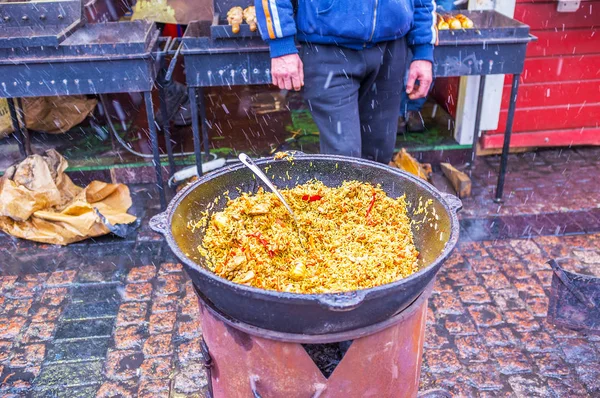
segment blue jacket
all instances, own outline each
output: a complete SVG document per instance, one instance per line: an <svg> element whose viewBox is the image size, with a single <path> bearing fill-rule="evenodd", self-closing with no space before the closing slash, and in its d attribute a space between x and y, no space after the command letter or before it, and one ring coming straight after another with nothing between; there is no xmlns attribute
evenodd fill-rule
<svg viewBox="0 0 600 398"><path fill-rule="evenodd" d="M269 43L271 57L277 57L298 52L294 42L295 36L299 41L320 44L334 44L348 48L357 49L372 47L377 43L407 36L408 44L412 50L414 60L428 60L433 62L433 47L436 40L436 31L435 0L298 0L296 14L291 0L255 0L257 19L262 38Z"/></svg>

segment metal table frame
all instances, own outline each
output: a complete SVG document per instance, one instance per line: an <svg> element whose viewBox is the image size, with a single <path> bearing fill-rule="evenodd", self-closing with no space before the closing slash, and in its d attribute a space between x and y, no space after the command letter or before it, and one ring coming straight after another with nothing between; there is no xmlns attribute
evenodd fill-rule
<svg viewBox="0 0 600 398"><path fill-rule="evenodd" d="M190 102L192 109L192 125L197 167L200 175L202 168L200 134L201 127L205 154L209 154L208 133L203 94L203 87L262 84L270 84L270 59L268 46L257 42L253 39L246 39L250 45L244 46L238 42L220 39L217 48L210 46L217 43L209 38L199 37L196 42L189 44L184 41L183 51ZM497 185L494 201L498 203L502 201L506 173L520 76L523 70L527 44L537 38L529 34L527 37L507 37L488 40L482 44L481 39L449 40L439 42L435 49L433 70L435 77L481 76L478 97L471 155L471 168L473 166L479 134L485 80L487 75L512 74L512 85L508 115Z"/></svg>
<svg viewBox="0 0 600 398"><path fill-rule="evenodd" d="M155 172L161 207L165 209L167 204L158 141L157 128L151 91L157 82L161 102L160 107L163 117L162 127L165 137L170 173L175 173L174 157L162 87L166 81L165 58L173 43L171 38L158 37L158 30L153 30L157 44L147 53L122 56L115 60L109 57L84 55L80 56L50 57L38 60L13 58L8 62L0 62L1 78L0 97L7 98L15 138L18 142L21 154L24 158L32 153L26 126L22 126L18 116L23 114L21 97L30 97L70 95L99 95L111 93L120 93L139 92L143 93L150 137ZM39 75L52 84L28 84L26 89L22 88L24 82L23 71L24 66L28 69L35 68L29 75ZM54 81L60 82L66 67L70 68L69 80L63 80L64 84L54 84ZM129 61L137 62L134 72L129 71L125 64ZM119 84L119 79L129 80L128 84ZM93 75L97 80L96 85L89 78ZM52 78L56 74L56 79Z"/></svg>

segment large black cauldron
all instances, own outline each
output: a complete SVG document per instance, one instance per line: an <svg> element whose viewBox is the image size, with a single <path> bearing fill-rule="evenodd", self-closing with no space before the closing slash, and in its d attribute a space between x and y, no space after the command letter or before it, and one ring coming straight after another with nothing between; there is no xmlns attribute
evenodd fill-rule
<svg viewBox="0 0 600 398"><path fill-rule="evenodd" d="M180 192L170 203L166 211L152 218L151 227L164 235L170 248L183 263L196 288L220 310L233 318L262 328L280 332L317 335L352 330L380 322L403 310L415 300L432 280L458 240L459 226L456 213L462 205L455 196L441 193L429 184L405 172L366 160L326 155L297 155L293 161L266 159L255 162L262 168L270 166L268 174L280 188L290 187L316 178L329 186L337 186L348 179L378 184L393 198L405 194L410 204L409 215L417 210L419 202L424 203L430 199L438 219L426 222L413 231L416 247L420 252L421 270L409 277L390 284L368 289L336 294L295 294L265 290L233 283L214 274L205 267L196 249L202 238L198 232L192 233L186 226L189 220L200 219L202 211L227 190L233 199L238 196L238 187L246 192L255 190L261 185L242 164L234 165L204 176ZM223 209L226 201L221 199L215 210ZM421 214L413 218L421 220Z"/></svg>

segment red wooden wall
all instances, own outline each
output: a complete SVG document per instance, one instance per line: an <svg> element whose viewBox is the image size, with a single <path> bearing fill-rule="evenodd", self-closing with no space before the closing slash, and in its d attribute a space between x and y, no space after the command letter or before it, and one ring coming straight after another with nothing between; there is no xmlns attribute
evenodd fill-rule
<svg viewBox="0 0 600 398"><path fill-rule="evenodd" d="M511 143L513 147L561 146L578 145L600 145L600 0L584 0L576 13L560 13L556 11L558 1L540 0L517 0L514 18L529 25L534 36L538 37L538 41L529 44L524 70L521 79ZM481 141L482 148L501 148L506 122L511 76L506 76L498 130L484 132ZM437 79L433 93L437 101L445 106L451 115L455 116L458 87L458 79Z"/></svg>

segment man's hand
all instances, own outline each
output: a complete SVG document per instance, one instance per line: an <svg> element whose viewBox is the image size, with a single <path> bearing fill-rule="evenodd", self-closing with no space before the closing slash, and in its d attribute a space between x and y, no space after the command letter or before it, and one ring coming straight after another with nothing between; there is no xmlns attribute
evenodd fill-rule
<svg viewBox="0 0 600 398"><path fill-rule="evenodd" d="M304 79L303 64L298 54L290 54L275 58L272 58L271 67L273 83L275 85L282 89L299 91L304 84Z"/></svg>
<svg viewBox="0 0 600 398"><path fill-rule="evenodd" d="M430 86L432 82L432 66L431 62L423 60L416 60L411 63L409 71L408 80L406 86L406 92L411 100L423 98L428 94ZM416 83L417 79L419 82L418 86Z"/></svg>

